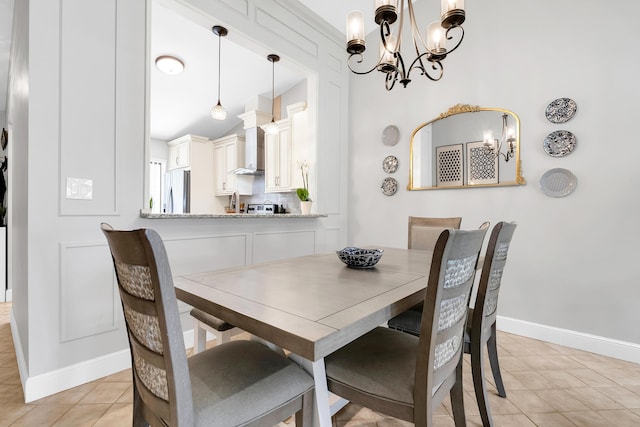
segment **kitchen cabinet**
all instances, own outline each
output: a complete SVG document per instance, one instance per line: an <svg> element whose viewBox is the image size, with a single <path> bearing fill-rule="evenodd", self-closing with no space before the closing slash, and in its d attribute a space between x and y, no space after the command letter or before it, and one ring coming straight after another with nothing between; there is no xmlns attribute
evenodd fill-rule
<svg viewBox="0 0 640 427"><path fill-rule="evenodd" d="M168 154L167 170L171 170L181 168L186 168L190 166L191 136L193 135L186 135L182 137L168 142L169 147Z"/></svg>
<svg viewBox="0 0 640 427"><path fill-rule="evenodd" d="M175 170L190 170L190 176L189 195L190 213L209 213L214 211L214 194L212 161L213 145L212 141L206 137L189 134L181 137L168 142L169 148L168 166L167 167L168 171Z"/></svg>
<svg viewBox="0 0 640 427"><path fill-rule="evenodd" d="M302 177L298 172L297 162L310 159L305 156L308 150L309 139L307 135L306 116L306 103L298 103L287 106L288 117L276 122L280 131L273 135L265 134L265 193L289 192L303 186Z"/></svg>
<svg viewBox="0 0 640 427"><path fill-rule="evenodd" d="M215 196L224 196L233 194L234 190L244 195L252 193L252 186L253 178L229 174L228 172L241 166L244 161L245 153L245 137L236 134L232 134L213 141L213 158L214 180L214 192Z"/></svg>

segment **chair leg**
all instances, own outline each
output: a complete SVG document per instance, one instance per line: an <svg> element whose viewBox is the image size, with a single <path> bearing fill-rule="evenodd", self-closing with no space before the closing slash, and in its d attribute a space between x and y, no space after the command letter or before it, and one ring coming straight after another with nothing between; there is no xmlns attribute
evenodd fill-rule
<svg viewBox="0 0 640 427"><path fill-rule="evenodd" d="M506 397L506 393L501 375L498 359L497 349L496 330L496 326L494 322L491 329L491 335L487 342L487 346L490 364L497 390L500 397Z"/></svg>
<svg viewBox="0 0 640 427"><path fill-rule="evenodd" d="M313 416L314 391L310 390L302 396L302 407L295 415L295 426L297 427L312 426Z"/></svg>
<svg viewBox="0 0 640 427"><path fill-rule="evenodd" d="M194 318L194 340L193 353L195 354L205 350L206 344L206 330L201 326L200 321Z"/></svg>
<svg viewBox="0 0 640 427"><path fill-rule="evenodd" d="M455 374L456 376L456 381L450 391L450 397L455 425L457 427L466 427L466 423L464 405L464 396L462 375L463 367L463 354L461 351L460 359L457 365Z"/></svg>
<svg viewBox="0 0 640 427"><path fill-rule="evenodd" d="M226 331L218 332L216 335L217 342L216 345L225 343L231 341L232 331L233 330L228 330Z"/></svg>
<svg viewBox="0 0 640 427"><path fill-rule="evenodd" d="M477 344L472 340L470 351L471 355L471 361L472 373L475 395L482 421L484 427L490 427L494 425L492 419L487 395L487 391L485 379L485 373L482 344Z"/></svg>
<svg viewBox="0 0 640 427"><path fill-rule="evenodd" d="M144 414L143 406L144 404L137 390L134 377L133 386L133 414L132 427L149 427L149 425L145 419Z"/></svg>

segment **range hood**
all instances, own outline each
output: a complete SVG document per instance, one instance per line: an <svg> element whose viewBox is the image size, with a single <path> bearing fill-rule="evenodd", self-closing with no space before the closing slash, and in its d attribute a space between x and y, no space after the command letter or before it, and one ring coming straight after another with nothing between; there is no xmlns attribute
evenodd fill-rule
<svg viewBox="0 0 640 427"><path fill-rule="evenodd" d="M244 163L241 158L237 161L244 166L232 170L228 173L238 175L264 175L265 148L264 145L264 130L258 125L269 122L270 118L270 114L257 110L253 110L238 116L244 121L245 137Z"/></svg>

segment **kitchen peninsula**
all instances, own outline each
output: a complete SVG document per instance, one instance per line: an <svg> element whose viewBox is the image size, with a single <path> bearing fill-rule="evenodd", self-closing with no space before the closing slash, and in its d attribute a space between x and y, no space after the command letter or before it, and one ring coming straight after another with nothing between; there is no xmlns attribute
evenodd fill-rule
<svg viewBox="0 0 640 427"><path fill-rule="evenodd" d="M221 218L225 219L236 218L267 218L271 219L286 218L314 218L327 217L327 214L301 214L297 213L275 214L267 214L225 213L218 214L214 213L209 214L205 213L195 214L197 213L153 213L141 211L140 214L140 218L155 219L217 219Z"/></svg>

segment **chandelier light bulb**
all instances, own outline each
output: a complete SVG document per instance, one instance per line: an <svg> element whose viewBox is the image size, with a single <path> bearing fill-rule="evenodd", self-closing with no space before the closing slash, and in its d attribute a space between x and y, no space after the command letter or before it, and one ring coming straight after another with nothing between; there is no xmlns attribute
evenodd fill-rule
<svg viewBox="0 0 640 427"><path fill-rule="evenodd" d="M279 132L279 128L277 124L272 120L271 122L264 126L264 130L266 134L271 135L277 135Z"/></svg>

